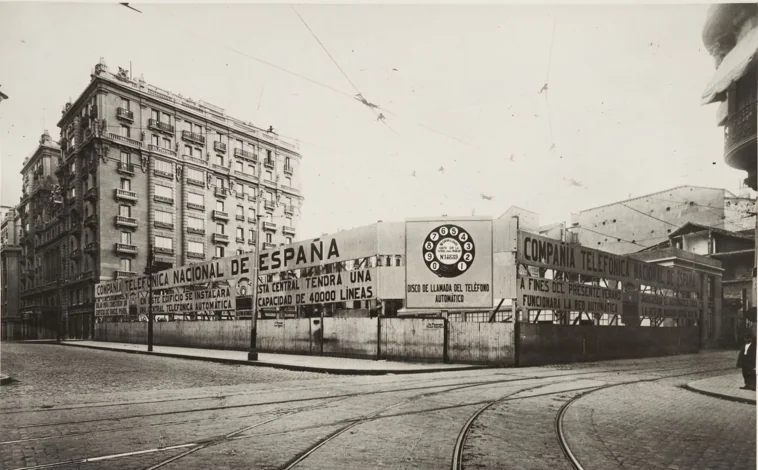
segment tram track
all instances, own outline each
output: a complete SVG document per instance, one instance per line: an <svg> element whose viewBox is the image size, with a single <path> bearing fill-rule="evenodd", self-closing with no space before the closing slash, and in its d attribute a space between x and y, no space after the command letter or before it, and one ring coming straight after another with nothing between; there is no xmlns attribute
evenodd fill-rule
<svg viewBox="0 0 758 470"><path fill-rule="evenodd" d="M564 403L559 410L554 419L554 426L558 443L566 459L574 470L584 470L584 468L568 446L562 425L563 417L571 404L583 397L598 391L625 385L630 385L701 374L707 374L732 370L731 368L726 368L702 370L653 378L635 380L597 386L587 387L570 390L563 390L552 393L516 398L521 399L533 398L548 395L576 392L580 392ZM474 422L486 411L503 402L513 400L513 396L545 386L537 386L532 388L510 393L500 398L487 402L470 417L459 432L452 454L451 465L451 470L464 470L463 460L466 441ZM649 373L653 371L642 371L639 373Z"/></svg>
<svg viewBox="0 0 758 470"><path fill-rule="evenodd" d="M557 374L520 376L499 380L472 381L461 384L436 384L417 387L397 387L390 389L294 399L208 408L203 410L220 410L269 405L325 400L330 400L327 404L359 396L420 391L424 392L392 404L370 414L337 422L323 423L305 428L313 429L328 426L341 425L339 429L302 452L281 468L294 468L320 448L326 445L335 438L356 426L379 419L473 406L488 405L491 401L482 401L400 413L384 414L389 411L423 398L449 393L469 388L492 386L518 382L566 378L572 380L560 381L559 383L575 381L577 377L614 374L624 372L630 372L636 374L652 374L694 368L690 366L684 366L649 369L631 368L624 368L593 370L584 370L572 373L567 371ZM196 442L185 443L153 449L141 450L108 456L95 457L96 459L105 460L137 455L141 452L159 452L186 447L186 451L160 464L164 466L208 447L230 441L249 438L245 433L280 419L298 414L325 405L325 403L316 403L296 410L274 410L252 416L279 414L226 434ZM43 466L25 467L27 470L60 467L77 463L86 463L87 459L46 464ZM148 416L197 412L202 409L193 409L174 412L116 418L117 421ZM509 393L510 396L550 385L542 384ZM670 378L678 375L664 375L666 376L621 383L633 383ZM44 436L30 440L65 438L75 434L64 434L53 436ZM713 368L680 374L685 375L714 372ZM586 390L586 387L545 394L539 396ZM123 429L100 430L92 431L100 433L112 431L116 432ZM70 423L92 422L94 420L69 421ZM530 398L538 395L531 395L526 397L517 397L518 400ZM175 426L183 422L167 423ZM506 401L507 397L502 397L497 400ZM286 434L294 430L273 434ZM55 425L47 423L39 426L48 426ZM108 419L99 419L98 421L108 421ZM156 466L148 468L161 468Z"/></svg>

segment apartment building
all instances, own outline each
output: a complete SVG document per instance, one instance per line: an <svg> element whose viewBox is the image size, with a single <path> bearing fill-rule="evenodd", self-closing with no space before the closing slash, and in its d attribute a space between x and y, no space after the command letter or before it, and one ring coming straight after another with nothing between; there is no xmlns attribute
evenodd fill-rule
<svg viewBox="0 0 758 470"><path fill-rule="evenodd" d="M28 339L54 338L57 332L60 309L59 297L61 256L60 247L65 241L65 222L60 218L62 202L59 183L55 174L61 153L59 145L53 141L49 133L45 130L40 138L38 147L33 154L24 160L22 170L22 194L14 216L13 226L18 225L19 238L18 279L17 289L8 288L8 300L18 298L18 310L27 330L24 336ZM14 250L9 247L6 259Z"/></svg>
<svg viewBox="0 0 758 470"><path fill-rule="evenodd" d="M2 340L24 338L19 308L20 304L19 292L21 250L20 241L20 224L17 211L13 208L4 212L0 224L0 320L2 324Z"/></svg>
<svg viewBox="0 0 758 470"><path fill-rule="evenodd" d="M261 219L260 247L266 249L292 242L296 236L302 202L299 168L301 157L297 145L267 131L228 116L223 109L205 102L192 100L138 80L132 80L124 69L112 74L102 59L92 74L90 84L74 102L65 105L60 122L62 158L56 172L62 182L68 237L61 250L63 289L61 295L70 337L88 336L93 322L93 289L97 282L142 274L147 264L149 248L153 247L156 267L163 269L255 250L257 237L257 218Z"/></svg>

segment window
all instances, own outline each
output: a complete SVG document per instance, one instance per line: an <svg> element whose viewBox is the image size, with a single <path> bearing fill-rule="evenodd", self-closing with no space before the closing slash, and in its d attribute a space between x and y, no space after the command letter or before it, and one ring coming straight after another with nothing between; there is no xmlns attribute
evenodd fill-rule
<svg viewBox="0 0 758 470"><path fill-rule="evenodd" d="M286 186L288 186L292 187L292 180L289 176L285 178L285 182Z"/></svg>
<svg viewBox="0 0 758 470"><path fill-rule="evenodd" d="M243 185L240 183L235 183L234 186L234 191L239 194L242 194L243 192Z"/></svg>
<svg viewBox="0 0 758 470"><path fill-rule="evenodd" d="M69 194L70 198L75 198L76 196L76 188L74 187L73 186L70 190ZM28 231L28 226L27 229Z"/></svg>
<svg viewBox="0 0 758 470"><path fill-rule="evenodd" d="M223 235L225 232L225 225L221 223L217 223L216 226L216 233L219 234Z"/></svg>
<svg viewBox="0 0 758 470"><path fill-rule="evenodd" d="M270 181L273 181L273 176L272 171L268 170L266 172L266 179Z"/></svg>
<svg viewBox="0 0 758 470"><path fill-rule="evenodd" d="M237 249L237 255L241 255L244 254L244 250L242 249Z"/></svg>
<svg viewBox="0 0 758 470"><path fill-rule="evenodd" d="M164 198L173 199L173 189L169 187L160 185L156 185L155 188L155 194L156 196Z"/></svg>
<svg viewBox="0 0 758 470"><path fill-rule="evenodd" d="M191 228L199 230L204 230L204 219L199 218L195 217L188 217L188 227Z"/></svg>
<svg viewBox="0 0 758 470"><path fill-rule="evenodd" d="M267 243L271 243L272 241L272 234L268 233L266 233L266 241Z"/></svg>
<svg viewBox="0 0 758 470"><path fill-rule="evenodd" d="M151 135L151 143L156 147L158 147L160 142L160 139L158 135L153 135L155 134Z"/></svg>
<svg viewBox="0 0 758 470"><path fill-rule="evenodd" d="M202 149L198 148L194 148L194 158L196 158L200 160L204 160L203 157L202 153Z"/></svg>
<svg viewBox="0 0 758 470"><path fill-rule="evenodd" d="M131 259L126 258L122 258L121 260L120 258L120 270L122 271L131 272Z"/></svg>
<svg viewBox="0 0 758 470"><path fill-rule="evenodd" d="M220 166L224 166L224 159L222 155L216 155L216 164Z"/></svg>
<svg viewBox="0 0 758 470"><path fill-rule="evenodd" d="M268 161L272 161L273 155L272 151L269 149L267 149L266 152L266 158Z"/></svg>
<svg viewBox="0 0 758 470"><path fill-rule="evenodd" d="M167 149L171 149L171 139L167 138L163 138L163 148Z"/></svg>
<svg viewBox="0 0 758 470"><path fill-rule="evenodd" d="M292 242L292 238L290 237L286 237L286 242L287 244L291 244Z"/></svg>
<svg viewBox="0 0 758 470"><path fill-rule="evenodd" d="M123 217L131 217L131 206L125 205L120 205L119 208L119 215Z"/></svg>
<svg viewBox="0 0 758 470"><path fill-rule="evenodd" d="M243 143L241 140L237 139L235 142L235 148L238 149L242 150L243 148Z"/></svg>
<svg viewBox="0 0 758 470"><path fill-rule="evenodd" d="M121 101L121 107L126 110L130 110L130 104L129 100L122 98Z"/></svg>
<svg viewBox="0 0 758 470"><path fill-rule="evenodd" d="M130 154L125 152L121 152L120 157L120 162L124 164L129 164L131 160L130 155ZM70 170L73 171L73 170L74 169Z"/></svg>
<svg viewBox="0 0 758 470"><path fill-rule="evenodd" d="M155 120L156 122L159 121L160 115L159 111L154 109L152 110L151 111L151 118Z"/></svg>
<svg viewBox="0 0 758 470"><path fill-rule="evenodd" d="M163 172L173 174L173 164L170 162L164 161L156 158L155 163L155 169Z"/></svg>
<svg viewBox="0 0 758 470"><path fill-rule="evenodd" d="M215 256L219 258L223 258L224 256L224 247L220 246L216 246L215 249Z"/></svg>
<svg viewBox="0 0 758 470"><path fill-rule="evenodd" d="M204 181L204 173L203 171L192 168L187 167L186 170L186 175L188 179L190 179L202 182Z"/></svg>
<svg viewBox="0 0 758 470"><path fill-rule="evenodd" d="M240 205L237 205L236 208L236 215L243 216L244 216L244 207Z"/></svg>
<svg viewBox="0 0 758 470"><path fill-rule="evenodd" d="M132 241L131 235L133 235L129 232L121 232L120 235L121 242L119 243L126 244L131 244L131 239Z"/></svg>
<svg viewBox="0 0 758 470"><path fill-rule="evenodd" d="M242 161L238 160L236 160L235 163L235 167L236 171L243 172L244 172L244 164Z"/></svg>
<svg viewBox="0 0 758 470"><path fill-rule="evenodd" d="M255 214L255 209L252 207L250 207L249 210L249 217L254 218L255 218L256 212Z"/></svg>
<svg viewBox="0 0 758 470"><path fill-rule="evenodd" d="M254 236L255 231L253 229L249 229L248 232L248 240L253 241L255 237Z"/></svg>
<svg viewBox="0 0 758 470"><path fill-rule="evenodd" d="M188 241L188 251L189 253L200 254L204 254L204 248L203 243L199 242Z"/></svg>
<svg viewBox="0 0 758 470"><path fill-rule="evenodd" d="M188 202L195 205L204 206L204 195L195 193L188 193Z"/></svg>
<svg viewBox="0 0 758 470"><path fill-rule="evenodd" d="M156 248L160 248L168 250L172 250L173 248L173 239L168 237L159 236L155 236L155 244Z"/></svg>
<svg viewBox="0 0 758 470"><path fill-rule="evenodd" d="M173 224L173 213L165 211L156 210L155 213L155 221L160 223L167 224Z"/></svg>
<svg viewBox="0 0 758 470"><path fill-rule="evenodd" d="M272 193L269 191L265 191L265 199L269 201L273 201L273 193Z"/></svg>
<svg viewBox="0 0 758 470"><path fill-rule="evenodd" d="M189 145L185 145L184 150L184 154L190 157L193 155L193 148Z"/></svg>
<svg viewBox="0 0 758 470"><path fill-rule="evenodd" d="M249 187L248 185L248 190L247 194L250 196L251 196L255 197L256 193L255 189L251 184Z"/></svg>
<svg viewBox="0 0 758 470"><path fill-rule="evenodd" d="M225 209L224 201L221 201L217 200L216 203L216 210L221 211L223 212Z"/></svg>
<svg viewBox="0 0 758 470"><path fill-rule="evenodd" d="M288 217L286 219L286 224L287 226L291 227L293 226L292 223L292 218Z"/></svg>
<svg viewBox="0 0 758 470"><path fill-rule="evenodd" d="M131 137L130 128L129 126L125 125L121 125L121 129L120 129L122 137L129 138Z"/></svg>
<svg viewBox="0 0 758 470"><path fill-rule="evenodd" d="M240 239L244 239L244 229L241 227L237 227L236 232L236 238Z"/></svg>
<svg viewBox="0 0 758 470"><path fill-rule="evenodd" d="M256 174L256 167L253 163L249 163L247 167L248 169L248 174L255 176Z"/></svg>
<svg viewBox="0 0 758 470"><path fill-rule="evenodd" d="M292 205L292 198L288 196L288 197L285 198L286 204L290 206Z"/></svg>
<svg viewBox="0 0 758 470"><path fill-rule="evenodd" d="M223 134L219 133L216 133L216 139L214 139L218 142L222 142L222 140Z"/></svg>

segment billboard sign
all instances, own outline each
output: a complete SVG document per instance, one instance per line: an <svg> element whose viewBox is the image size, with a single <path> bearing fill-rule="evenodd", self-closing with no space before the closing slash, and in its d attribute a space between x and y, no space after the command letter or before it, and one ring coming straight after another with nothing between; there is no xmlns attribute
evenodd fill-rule
<svg viewBox="0 0 758 470"><path fill-rule="evenodd" d="M493 308L493 228L492 219L473 218L427 219L406 220L406 308L437 308L442 309Z"/></svg>
<svg viewBox="0 0 758 470"><path fill-rule="evenodd" d="M302 278L280 280L258 284L258 307L289 307L301 305L306 305L369 300L376 298L377 292L377 272L375 268L367 268L320 275Z"/></svg>
<svg viewBox="0 0 758 470"><path fill-rule="evenodd" d="M698 277L695 271L657 265L628 257L613 254L532 234L527 232L518 231L517 262L524 264L594 277L613 279L627 283L642 284L654 287L684 291L698 291Z"/></svg>
<svg viewBox="0 0 758 470"><path fill-rule="evenodd" d="M204 311L235 310L236 294L230 286L224 286L205 290L186 290L182 292L170 291L153 291L153 314L186 314ZM132 302L138 302L138 314L147 314L149 298L146 294L131 297Z"/></svg>
<svg viewBox="0 0 758 470"><path fill-rule="evenodd" d="M128 315L127 297L122 293L122 280L117 280L100 283L95 286L95 316L105 316Z"/></svg>
<svg viewBox="0 0 758 470"><path fill-rule="evenodd" d="M609 314L613 315L622 313L622 291L617 289L611 289L590 285L532 277L519 277L518 282L518 297L519 305L527 309L583 311L588 313Z"/></svg>

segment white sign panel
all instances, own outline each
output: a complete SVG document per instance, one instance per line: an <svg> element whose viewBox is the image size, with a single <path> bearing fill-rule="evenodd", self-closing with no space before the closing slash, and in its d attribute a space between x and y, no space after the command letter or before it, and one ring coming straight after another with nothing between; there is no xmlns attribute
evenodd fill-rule
<svg viewBox="0 0 758 470"><path fill-rule="evenodd" d="M303 278L279 280L258 285L258 307L288 307L292 306L342 302L348 302L375 299L377 290L377 275L375 267L320 275Z"/></svg>
<svg viewBox="0 0 758 470"><path fill-rule="evenodd" d="M437 308L442 309L493 308L493 228L491 219L461 218L457 219L412 220L406 221L406 308Z"/></svg>

